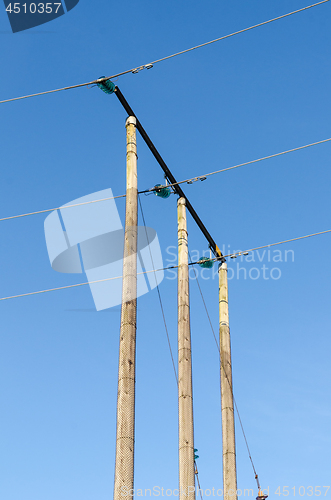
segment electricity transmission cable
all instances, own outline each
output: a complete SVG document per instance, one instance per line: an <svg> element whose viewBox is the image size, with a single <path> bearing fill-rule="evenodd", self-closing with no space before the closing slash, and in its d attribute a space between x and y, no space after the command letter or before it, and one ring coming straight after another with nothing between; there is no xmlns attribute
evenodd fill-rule
<svg viewBox="0 0 331 500"><path fill-rule="evenodd" d="M115 276L117 277L106 278L104 279L87 282L70 285L54 288L20 294L11 296L3 297L0 298L0 301L22 297L27 296L39 294L58 290L71 288L96 283L114 280L116 279L120 279L124 276ZM239 256L248 254L250 252L261 249L283 244L290 242L295 241L328 233L331 233L331 229L319 232L274 243L249 249L245 251L239 251L235 253L229 254L223 256L224 258L229 257L233 258L234 256L238 257ZM169 270L178 268L178 265L174 265L158 269L155 269L138 273L137 275L147 274L152 272L156 272ZM189 265L200 264L200 260L195 262L189 263ZM213 261L219 261L218 257L211 259Z"/></svg>
<svg viewBox="0 0 331 500"><path fill-rule="evenodd" d="M122 194L124 195L120 195L112 197L108 197L96 200L95 200L73 204L63 206L54 208L31 212L8 217L0 218L0 222L2 221L14 219L43 213L50 212L57 210L67 209L68 208L80 206L109 200L126 197L126 194Z"/></svg>
<svg viewBox="0 0 331 500"><path fill-rule="evenodd" d="M186 183L190 184L196 181L201 181L206 180L207 177L220 173L259 162L265 160L273 158L293 152L301 150L317 145L324 143L331 142L331 137L320 141L318 141L301 146L263 157L253 160L239 164L215 171L196 176L185 180L183 180L173 184L167 184L167 187L172 187L181 184ZM153 192L160 188L153 187L149 191Z"/></svg>
<svg viewBox="0 0 331 500"><path fill-rule="evenodd" d="M88 82L46 91L13 98L0 101L0 104L48 94L84 87L102 82L122 76L129 73L137 73L144 69L150 69L153 65L178 56L189 52L209 45L217 42L259 27L304 11L328 2L330 0L323 0L321 1L282 15L268 20L237 31L198 45L164 57L151 62L110 76L97 79Z"/></svg>
<svg viewBox="0 0 331 500"><path fill-rule="evenodd" d="M241 429L244 439L248 453L249 457L256 479L258 478L254 463L252 458L246 435L240 414L236 400L234 396L233 389L232 385L229 379L225 370L223 370L225 376L229 384L229 385L233 399L237 414ZM209 322L211 329L217 348L219 356L220 362L220 367L222 370L221 353L220 346L217 339L212 323L204 297L199 281L198 277L198 273L197 273L191 258L190 254L189 252L190 261L193 266L194 271L197 285L203 302L204 306Z"/></svg>
<svg viewBox="0 0 331 500"><path fill-rule="evenodd" d="M322 4L330 0L323 0L323 1L316 3L280 16L271 19L251 26L224 36L215 39L182 51L176 53L157 60L149 64L155 64L162 61L172 58L197 49L211 44L228 38L242 33L270 23L287 17L292 15Z"/></svg>
<svg viewBox="0 0 331 500"><path fill-rule="evenodd" d="M176 185L186 183L190 184L197 181L202 181L209 176L252 164L265 160L301 150L306 148L324 143L330 142L331 138L322 140L284 151L239 164L215 171L183 180L173 184L167 184L167 187L172 187ZM3 221L49 212L56 210L64 209L108 200L126 197L126 194L90 201L74 204L67 205L59 207L37 211L11 216L0 218L0 222ZM140 194L156 192L161 186L139 191Z"/></svg>
<svg viewBox="0 0 331 500"><path fill-rule="evenodd" d="M178 378L173 354L171 346L169 334L166 321L164 309L159 288L158 281L157 283L156 271L154 271L154 276L158 295L160 306L164 324L166 335L170 353L171 358L174 371L174 373L177 385L178 387ZM147 231L147 228L141 201L140 196L138 196L139 204L145 230L147 241L151 259L153 270L155 267L151 249Z"/></svg>
<svg viewBox="0 0 331 500"><path fill-rule="evenodd" d="M257 247L243 251L239 251L235 253L226 255L224 257L236 258L237 257L247 253L265 248L268 248L272 246L275 246L287 243L312 237L324 234L331 232L331 230L326 230L324 231L318 232L307 235L289 239L274 243ZM219 260L216 258L212 260Z"/></svg>

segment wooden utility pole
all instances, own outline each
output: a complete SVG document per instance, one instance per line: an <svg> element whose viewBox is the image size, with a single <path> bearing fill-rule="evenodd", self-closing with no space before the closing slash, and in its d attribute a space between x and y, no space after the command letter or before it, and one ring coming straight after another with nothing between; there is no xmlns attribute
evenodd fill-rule
<svg viewBox="0 0 331 500"><path fill-rule="evenodd" d="M228 303L228 290L227 265L224 261L219 267L219 309L220 331L220 349L221 371L221 399L222 421L223 459L223 494L224 500L237 500L237 485L236 462L235 437L234 412L232 382L231 345L230 340L229 318Z"/></svg>
<svg viewBox="0 0 331 500"><path fill-rule="evenodd" d="M126 163L127 167L126 176L127 181L126 198L125 236L124 247L122 301L120 335L119 362L117 413L117 429L116 452L114 495L114 500L122 500L126 496L132 496L134 481L134 449L135 427L135 368L136 346L136 306L137 276L137 165L136 138L136 118L131 116L126 121L127 151L127 158Z"/></svg>
<svg viewBox="0 0 331 500"><path fill-rule="evenodd" d="M193 411L192 376L191 343L190 322L189 283L186 208L185 198L182 197L178 199L177 207L178 215L178 387L179 409L179 496L180 500L195 500L194 444Z"/></svg>

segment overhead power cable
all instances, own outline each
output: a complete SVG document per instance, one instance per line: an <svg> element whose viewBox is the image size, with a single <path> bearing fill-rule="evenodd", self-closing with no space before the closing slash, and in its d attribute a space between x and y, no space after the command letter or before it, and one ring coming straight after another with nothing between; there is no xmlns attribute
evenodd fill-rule
<svg viewBox="0 0 331 500"><path fill-rule="evenodd" d="M312 237L324 234L329 233L331 232L331 228L330 230L327 230L315 233L286 240L285 240L278 242L246 250L241 252L239 251L235 253L226 255L224 257L236 258L237 257L246 254L250 253L250 252L279 245L287 243ZM216 258L212 260L219 260Z"/></svg>
<svg viewBox="0 0 331 500"><path fill-rule="evenodd" d="M56 89L13 98L0 101L0 104L24 99L62 91L85 87L99 83L122 76L129 73L137 73L144 69L149 69L153 67L153 65L166 60L186 53L206 46L231 37L276 21L320 5L330 1L328 0L324 0L282 15L268 20L237 31L221 37L212 40L164 57L148 63L110 76L97 79L88 82Z"/></svg>
<svg viewBox="0 0 331 500"><path fill-rule="evenodd" d="M106 278L104 279L70 285L49 289L32 292L10 296L0 298L0 301L33 295L70 288L102 282L114 280L122 278L124 276L118 276L116 277ZM224 255L223 258L224 258L245 255L253 251L278 245L284 244L290 242L299 240L324 234L331 232L331 229L307 235L286 240L279 242L257 247L244 251L239 251L235 253ZM174 265L163 268L150 270L137 273L139 275L164 271L175 269L179 267L178 265ZM189 263L189 265L194 265L201 263L199 261ZM220 258L213 258L212 261L218 261Z"/></svg>
<svg viewBox="0 0 331 500"><path fill-rule="evenodd" d="M325 3L330 0L323 0L323 1L313 4L277 17L271 19L254 25L221 37L215 39L182 51L176 53L157 60L152 63L153 64L163 61L194 50L211 44L228 38L242 33L273 22L287 17L292 15L298 13Z"/></svg>
<svg viewBox="0 0 331 500"><path fill-rule="evenodd" d="M126 194L122 194L124 195L120 195L112 197L108 197L96 200L88 201L75 204L66 205L59 207L37 211L17 215L8 217L0 218L0 222L2 221L14 219L43 213L70 208L93 203L115 199L120 198L126 197Z"/></svg>
<svg viewBox="0 0 331 500"><path fill-rule="evenodd" d="M186 183L190 184L200 180L205 180L209 176L252 164L268 159L287 154L288 153L298 151L306 148L324 143L331 141L331 138L319 141L295 148L278 153L263 157L243 163L232 166L212 172L190 178L171 184L167 184L167 187L171 187L180 184ZM57 210L79 206L113 199L122 198L126 197L126 194L116 196L104 198L96 200L67 205L59 207L26 213L17 215L0 218L0 222L3 221L49 212ZM139 192L139 194L154 192L161 188L159 186L144 190Z"/></svg>
<svg viewBox="0 0 331 500"><path fill-rule="evenodd" d="M179 184L188 183L190 184L196 181L203 181L209 176L235 169L240 167L245 166L265 160L297 151L313 146L317 145L331 141L331 138L319 141L295 148L294 148L281 152L270 155L246 162L208 173L184 180L171 184L167 184L167 187L171 187ZM153 187L148 191L155 191L163 186Z"/></svg>

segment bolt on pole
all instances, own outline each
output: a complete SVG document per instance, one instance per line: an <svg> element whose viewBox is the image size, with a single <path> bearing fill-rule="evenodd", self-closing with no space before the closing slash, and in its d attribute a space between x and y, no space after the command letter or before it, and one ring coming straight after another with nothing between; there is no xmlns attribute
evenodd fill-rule
<svg viewBox="0 0 331 500"><path fill-rule="evenodd" d="M219 318L221 376L221 400L222 422L223 463L223 492L224 500L237 500L237 485L236 462L235 435L232 378L231 348L229 322L227 265L225 262L220 264L218 269L219 275Z"/></svg>
<svg viewBox="0 0 331 500"><path fill-rule="evenodd" d="M186 199L182 197L178 199L177 207L178 215L178 383L179 419L179 496L180 500L195 500L195 478L194 455L193 401L192 386L191 334L190 329L189 279L188 260L187 225L186 218Z"/></svg>
<svg viewBox="0 0 331 500"><path fill-rule="evenodd" d="M138 217L137 206L138 197L137 182L136 122L136 118L131 116L126 121L127 154L126 163L126 179L127 183L126 196L126 208L123 267L123 280L120 336L117 411L117 431L114 494L114 500L122 500L124 495L129 495L134 486L134 451L135 429L135 374L136 340L137 272L137 221Z"/></svg>

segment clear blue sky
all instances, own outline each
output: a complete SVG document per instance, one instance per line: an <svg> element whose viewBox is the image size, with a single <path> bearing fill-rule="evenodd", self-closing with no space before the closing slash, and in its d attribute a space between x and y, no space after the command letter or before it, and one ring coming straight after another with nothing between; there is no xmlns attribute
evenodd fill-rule
<svg viewBox="0 0 331 500"><path fill-rule="evenodd" d="M105 500L112 497L114 469L117 378L120 308L96 313L88 286L74 289L0 302L0 497L5 500ZM157 65L151 70L121 77L117 83L176 177L180 180L330 137L330 90L331 4L326 4ZM255 255L255 262L228 262L235 274L229 285L235 394L262 486L270 486L270 498L277 498L276 487L330 486L330 427L331 413L330 390L330 260L331 236L326 235L280 247L282 262L268 262L268 254ZM239 0L103 2L81 1L72 11L48 24L13 35L3 6L0 10L1 70L0 100L87 81L105 74L110 75L308 5L304 0ZM99 90L85 88L1 105L1 217L59 206L84 195L111 187L115 195L125 192L125 113L115 96L107 96ZM245 249L331 228L330 223L330 143L222 174L183 188L220 247ZM139 300L137 346L136 488L177 488L177 390L155 289ZM222 486L221 431L218 355L195 281L191 282L195 431L201 485L203 489ZM50 266L43 233L44 214L1 223L1 297L84 281L83 276L58 274ZM164 200L151 196L142 199L147 224L158 232L166 265L176 243L176 196ZM139 137L139 189L145 189L163 181L161 170ZM177 335L176 280L165 279L160 287L174 353ZM243 439L237 424L238 488L256 488ZM200 281L216 332L218 323L218 286L216 277ZM189 217L190 250L201 253L208 248L203 237ZM248 276L253 267L262 274L255 280ZM117 203L123 222L125 201ZM263 280L262 265L268 269Z"/></svg>

